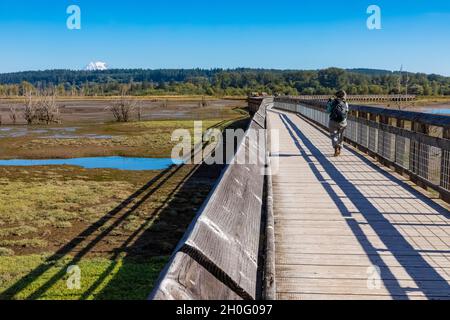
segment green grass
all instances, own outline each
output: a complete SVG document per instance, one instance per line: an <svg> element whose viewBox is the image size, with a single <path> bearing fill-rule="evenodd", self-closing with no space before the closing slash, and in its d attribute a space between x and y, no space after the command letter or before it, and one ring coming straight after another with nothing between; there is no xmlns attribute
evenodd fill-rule
<svg viewBox="0 0 450 320"><path fill-rule="evenodd" d="M171 169L163 176L169 178L162 184L154 183L158 188L154 191L150 188L131 203L114 214L107 214L122 201L162 172L157 171L133 172L105 169L87 170L75 167L54 166L46 168L0 168L0 266L0 299L145 299L151 291L155 280L167 261L157 257L170 255L198 208L214 183L213 179L198 177L178 191L180 184L190 173L192 166L185 166ZM75 263L82 269L82 290L68 290L65 284L67 266ZM129 209L136 203L140 204L130 213ZM73 256L78 254L76 262L70 262ZM93 223L101 222L106 217L105 221L93 227ZM48 261L50 254L55 255ZM69 243L74 246L64 247Z"/></svg>
<svg viewBox="0 0 450 320"><path fill-rule="evenodd" d="M48 242L42 239L31 238L31 239L10 240L0 240L0 246L7 247L9 246L27 248L45 248L48 244Z"/></svg>
<svg viewBox="0 0 450 320"><path fill-rule="evenodd" d="M13 256L15 254L14 251L8 248L6 248L0 247L0 257L9 256Z"/></svg>
<svg viewBox="0 0 450 320"><path fill-rule="evenodd" d="M79 137L65 139L41 136L37 134L32 134L22 137L12 137L0 139L1 159L8 159L22 158L27 159L67 158L80 157L115 156L142 157L170 157L172 149L178 142L171 141L172 133L178 129L187 129L193 135L194 125L194 120L155 120L149 121L122 123L112 123L89 125L82 125L72 134ZM224 119L203 120L202 130L206 130L210 127L221 123ZM233 120L247 115L237 108L226 120ZM107 135L112 138L93 139L82 135L84 134Z"/></svg>
<svg viewBox="0 0 450 320"><path fill-rule="evenodd" d="M0 201L0 210L3 223L11 225L20 224L20 226L0 229L0 245L2 242L1 238L9 236L20 236L34 232L39 228L51 226L62 228L71 226L68 222L75 220L88 222L96 219L113 208L130 194L135 187L128 182L103 182L79 180L62 181L53 179L43 182L33 182L11 181L0 184L0 193L2 197Z"/></svg>
<svg viewBox="0 0 450 320"><path fill-rule="evenodd" d="M168 257L158 257L136 260L123 258L113 261L103 258L82 259L75 264L81 269L81 289L68 289L67 282L70 275L66 273L68 266L72 264L70 256L59 260L48 261L49 255L41 255L11 256L3 256L0 260L0 300L12 299L17 300L35 299L44 300L90 300L94 299L103 300L139 300L146 299L151 291L160 271L168 261ZM8 290L13 285L17 286L14 294L8 294ZM43 270L38 278L29 276ZM19 281L24 277L31 277L32 281ZM43 286L47 289L42 291ZM0 257L2 251L0 247Z"/></svg>
<svg viewBox="0 0 450 320"><path fill-rule="evenodd" d="M27 234L36 232L38 231L37 228L32 227L28 226L19 226L21 227L16 227L10 228L0 229L0 239L1 237L18 236L23 236Z"/></svg>
<svg viewBox="0 0 450 320"><path fill-rule="evenodd" d="M73 166L25 167L0 167L0 299L145 299L151 291L156 279L182 235L214 184L214 178L201 173L193 178L189 178L194 166L186 165L178 168L174 167L164 171L125 171L106 169L85 169ZM170 137L173 130L183 128L192 131L193 120L136 122L123 124L111 123L99 125L95 128L88 126L80 127L80 133L109 134L114 138L104 142L96 139L38 139L34 137L22 137L15 139L0 139L0 149L4 157L36 157L106 155L167 156L171 149ZM67 289L67 266L75 264L80 267L82 274L82 288L78 290ZM220 123L222 128L234 120L205 120L203 130ZM131 196L131 201L119 206L126 199ZM144 192L135 195L145 184Z"/></svg>

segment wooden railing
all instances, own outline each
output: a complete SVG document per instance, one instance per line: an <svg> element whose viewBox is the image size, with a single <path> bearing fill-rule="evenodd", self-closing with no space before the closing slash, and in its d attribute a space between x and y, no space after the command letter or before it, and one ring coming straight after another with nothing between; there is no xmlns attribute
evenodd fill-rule
<svg viewBox="0 0 450 320"><path fill-rule="evenodd" d="M249 98L248 99L248 106L250 114L253 115L259 111L261 106L263 105L263 101L265 105L272 103L273 103L273 97L251 97Z"/></svg>
<svg viewBox="0 0 450 320"><path fill-rule="evenodd" d="M350 102L400 102L413 101L418 98L414 95L399 95L393 94L391 95L348 95L347 100ZM293 98L297 99L308 100L321 101L326 102L332 96L328 95L301 95L303 96L290 97L288 98Z"/></svg>
<svg viewBox="0 0 450 320"><path fill-rule="evenodd" d="M350 102L404 102L413 101L418 98L414 95L349 95L347 99ZM306 101L312 101L313 103L320 102L326 102L330 99L331 95L305 95L296 97L286 96L276 98L278 99L292 99ZM249 111L252 115L258 111L262 101L272 101L273 97L248 97L248 103Z"/></svg>
<svg viewBox="0 0 450 320"><path fill-rule="evenodd" d="M423 187L432 189L438 192L445 201L450 202L450 117L438 115L388 109L366 106L350 105L350 111L348 125L345 135L347 141L356 147L374 157L382 163L392 167L399 173L408 175L412 181ZM312 100L301 97L281 97L275 99L274 107L280 109L297 113L324 128L328 129L329 116L325 111L326 102L319 100Z"/></svg>
<svg viewBox="0 0 450 320"><path fill-rule="evenodd" d="M255 153L260 157L257 164L240 164L234 163L227 165L219 181L178 245L168 264L162 273L149 299L163 300L172 299L205 300L216 299L223 300L258 299L260 294L257 281L260 264L258 260L261 247L261 228L263 217L266 141L256 142L249 138L249 131L239 146L234 159L241 159L243 154ZM266 108L273 100L260 99L260 109L255 114L249 126L249 130L258 130L266 128Z"/></svg>

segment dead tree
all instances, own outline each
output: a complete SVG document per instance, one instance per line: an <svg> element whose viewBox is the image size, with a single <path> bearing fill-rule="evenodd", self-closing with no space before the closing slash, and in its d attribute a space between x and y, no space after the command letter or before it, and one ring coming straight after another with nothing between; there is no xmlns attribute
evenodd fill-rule
<svg viewBox="0 0 450 320"><path fill-rule="evenodd" d="M9 115L11 120L14 125L17 123L17 111L15 106L11 106L9 110Z"/></svg>
<svg viewBox="0 0 450 320"><path fill-rule="evenodd" d="M40 122L43 123L47 124L47 125L51 123L59 123L60 121L60 115L59 108L56 102L56 98L54 94L48 94L50 95L46 95L41 99L40 104L39 112L40 116Z"/></svg>
<svg viewBox="0 0 450 320"><path fill-rule="evenodd" d="M35 123L44 124L48 125L52 123L60 123L60 115L59 108L56 102L56 96L52 93L47 93L40 96L35 96L29 95L25 103L25 109L23 115L24 119L26 120L27 124L31 125Z"/></svg>
<svg viewBox="0 0 450 320"><path fill-rule="evenodd" d="M142 104L138 103L140 104L137 107L137 111L138 121L140 122L142 119Z"/></svg>
<svg viewBox="0 0 450 320"><path fill-rule="evenodd" d="M32 125L33 123L36 119L36 104L31 94L28 94L25 103L25 108L23 114L23 116L28 125Z"/></svg>
<svg viewBox="0 0 450 320"><path fill-rule="evenodd" d="M123 96L118 100L114 102L113 102L111 106L107 107L107 109L111 111L116 122L129 122L132 112L136 109L137 101L132 99L127 99Z"/></svg>

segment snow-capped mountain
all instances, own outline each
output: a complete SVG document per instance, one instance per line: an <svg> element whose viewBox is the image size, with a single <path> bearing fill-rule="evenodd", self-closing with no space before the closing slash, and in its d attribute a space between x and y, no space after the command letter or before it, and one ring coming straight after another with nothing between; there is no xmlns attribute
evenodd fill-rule
<svg viewBox="0 0 450 320"><path fill-rule="evenodd" d="M87 65L86 70L89 71L98 71L107 70L107 64L104 62L98 61L96 62L91 62Z"/></svg>

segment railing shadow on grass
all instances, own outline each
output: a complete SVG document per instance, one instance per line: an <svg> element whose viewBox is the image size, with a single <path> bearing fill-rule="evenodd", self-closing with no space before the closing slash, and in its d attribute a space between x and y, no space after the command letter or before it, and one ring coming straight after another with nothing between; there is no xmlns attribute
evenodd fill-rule
<svg viewBox="0 0 450 320"><path fill-rule="evenodd" d="M124 246L119 252L126 251L126 255L122 260L123 264L108 283L102 289L99 293L95 295L95 299L101 300L106 299L116 295L116 290L120 287L122 283L128 279L128 273L126 269L127 260L131 262L138 258L142 258L141 253L148 251L145 249L151 247L153 251L163 250L158 247L158 240L173 232L180 232L179 237L174 238L174 241L170 245L170 252L165 251L164 254L171 254L201 205L203 201L196 203L196 207L187 215L177 214L178 220L176 225L174 225L172 216L174 210L179 213L186 209L186 203L180 202L180 199L184 199L191 196L194 190L199 190L199 185L210 185L207 191L201 195L202 199L206 199L216 180L220 175L225 165L219 164L208 165L203 163L194 167L191 171L166 198L166 199L156 210L157 220L153 221L149 226L143 225L131 235ZM139 292L133 292L123 293L121 298L128 299L130 294L134 295L138 294L138 299L145 299L151 291L154 283L161 270L158 270L156 276ZM99 278L85 293L82 299L86 299L93 291L95 291L108 276L109 273L107 269ZM249 120L245 119L235 122L226 128L243 128ZM222 141L225 145L225 134Z"/></svg>
<svg viewBox="0 0 450 320"><path fill-rule="evenodd" d="M288 130L300 153L307 161L315 176L322 182L325 189L341 212L350 228L355 235L373 265L381 268L381 278L392 297L408 298L408 293L415 291L402 286L382 259L380 252L388 252L392 254L427 298L449 297L450 285L421 255L403 236L395 227L365 196L362 192L345 177L302 132L288 116L280 114L281 120ZM364 233L359 223L352 218L352 214L341 199L326 181L323 175L313 160L317 161L325 172L348 197L387 248L387 250L380 250L374 247ZM435 203L411 187L416 197L446 216L448 211ZM383 172L386 177L392 181L398 182L396 178ZM429 252L441 253L441 250L429 250ZM301 146L299 139L303 143L306 149ZM364 158L360 155L355 154L359 157Z"/></svg>
<svg viewBox="0 0 450 320"><path fill-rule="evenodd" d="M69 256L72 251L85 243L87 237L91 236L110 222L114 220L114 222L104 230L85 246L78 251L69 261L64 263L60 270L26 298L32 300L38 299L59 280L65 276L67 268L72 265L75 265L84 257L103 239L110 234L112 230L123 222L128 217L147 199L156 192L159 187L179 170L181 167L172 167L161 172L120 204L82 232L48 258L40 265L10 287L1 294L4 299L11 299L31 285L35 281L41 278L47 272L54 267L56 261L60 261L64 258ZM128 206L141 196L143 197L133 205L130 209L126 209Z"/></svg>
<svg viewBox="0 0 450 320"><path fill-rule="evenodd" d="M159 274L160 270L150 270L144 273L149 287L141 288L142 292L131 292L118 294L114 292L119 284L129 280L127 270L128 266L135 266L136 259L146 258L141 255L142 248L160 245L159 238L168 232L175 232L167 221L169 211L173 210L179 196L183 196L192 191L192 187L200 180L208 177L213 180L220 175L223 165L203 165L191 165L191 169L166 197L162 204L156 209L154 214L148 217L145 222L124 241L120 247L115 249L110 259L112 263L86 291L82 294L81 299L87 299L103 284L106 278L110 276L114 269L119 268L112 280L94 297L98 299L109 299L113 297L136 299L145 299L152 288L152 284ZM48 258L41 264L0 294L0 299L12 299L36 281L40 279L55 266L55 262L63 260L62 266L58 266L59 270L35 289L26 299L35 300L43 297L48 290L57 282L65 277L67 268L80 262L97 244L108 236L129 217L147 201L151 201L151 197L173 177L188 165L178 165L167 169L161 172L120 204L82 232ZM152 248L160 251L160 256L169 255L179 240L172 237L173 241L163 248ZM191 216L182 217L177 223L177 229L182 230L189 224L196 212L192 211ZM103 228L103 230L72 256L71 252L85 243L87 238ZM243 126L248 120L240 119L226 128ZM181 237L184 232L175 230ZM224 121L213 127L219 126L228 121ZM69 262L63 259L70 256Z"/></svg>
<svg viewBox="0 0 450 320"><path fill-rule="evenodd" d="M164 202L157 208L155 213L156 219L149 224L143 225L131 235L118 251L126 254L121 259L120 263L122 264L107 283L94 297L98 300L105 300L120 296L120 299L132 299L133 297L139 299L146 299L151 291L154 283L161 270L156 270L152 277L143 288L131 288L126 292L117 293L118 288L123 287L123 283L129 280L127 264L133 265L133 261L145 259L146 251L158 252L158 256L167 256L171 254L182 235L196 213L196 209L186 214L182 213L190 206L179 200L188 197L194 190L198 190L198 183L201 182L212 186L214 181L220 174L222 166L216 165L211 166L203 164L193 168L186 178L181 181L175 189L169 194ZM118 262L119 257L116 253L112 259L116 263L102 273L97 280L83 295L81 299L86 299L96 290L100 287ZM178 233L177 237L172 237L172 241L168 243L164 247L160 247L161 240L174 233ZM173 216L175 210L177 214L177 221L175 225ZM151 270L146 270L143 276L147 273L151 273ZM199 207L202 203L195 203ZM208 192L206 192L203 197L207 196Z"/></svg>

